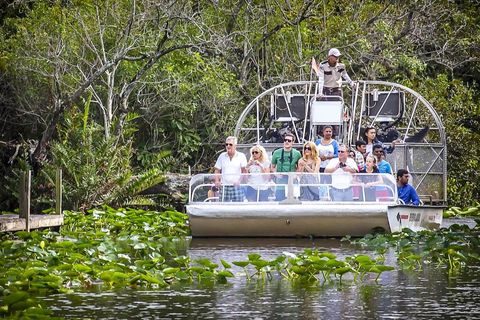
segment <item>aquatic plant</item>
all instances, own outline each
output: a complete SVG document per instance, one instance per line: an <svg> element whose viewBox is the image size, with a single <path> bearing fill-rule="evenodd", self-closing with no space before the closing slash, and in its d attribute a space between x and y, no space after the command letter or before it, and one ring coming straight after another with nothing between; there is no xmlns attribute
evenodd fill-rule
<svg viewBox="0 0 480 320"><path fill-rule="evenodd" d="M249 254L247 261L234 261L233 264L243 268L245 272L247 279L257 277L263 280L272 278L272 271L276 271L283 277L289 280L313 283L313 282L332 283L337 277L341 285L343 276L349 273L353 275L353 281L364 280L366 273L373 273L377 274L375 281L377 281L382 272L395 269L390 266L383 265L383 258L373 259L365 255L348 256L343 260L339 260L333 253L327 252L320 252L314 249L305 249L301 254L295 254L286 252L272 260L265 260L258 254ZM251 275L249 272L249 264L255 270Z"/></svg>
<svg viewBox="0 0 480 320"><path fill-rule="evenodd" d="M123 208L115 209L106 206L85 212L65 212L65 225L58 231L42 231L7 233L1 235L0 254L0 315L21 318L51 318L52 313L41 306L35 297L51 294L93 289L107 290L123 288L163 288L176 284L190 284L196 282L209 285L224 283L233 276L232 265L242 268L248 282L255 279L265 282L279 276L291 282L309 285L342 285L346 278L354 282L364 281L368 275L374 275L376 282L383 273L394 268L384 264L384 254L391 248L395 249L400 268L417 270L427 263L446 266L452 273L466 265L480 262L478 248L480 244L478 227L472 230L465 226L454 226L434 232L413 232L409 230L389 235L370 235L357 240L344 239L362 247L375 250L378 256L374 258L364 254L350 256L340 259L332 253L309 248L298 254L286 252L272 259L267 259L256 253L250 253L245 260L229 262L220 259L220 263L204 258L192 260L187 254L189 229L186 214L174 211L162 212Z"/></svg>
<svg viewBox="0 0 480 320"><path fill-rule="evenodd" d="M0 253L3 258L0 262L0 292L3 296L0 305L0 313L24 317L30 312L39 308L35 296L61 292L69 292L76 288L87 289L99 286L106 289L128 287L163 288L176 281L181 281L185 278L178 252L186 251L189 231L186 221L188 217L182 213L174 211L157 212L134 209L113 209L109 207L89 210L86 214L78 212L65 212L65 225L59 232L49 231L18 232L11 234L3 234L0 246Z"/></svg>
<svg viewBox="0 0 480 320"><path fill-rule="evenodd" d="M473 264L478 264L480 261L480 256L478 249L480 246L480 229L478 225L472 229L465 225L455 225L448 228L444 228L434 231L427 231L415 232L406 228L401 232L392 234L370 235L360 239L353 240L349 239L345 239L353 244L357 245L384 253L387 248L394 248L397 254L397 259L401 267L407 269L420 270L424 265L429 264L447 267L450 273L455 273L461 268Z"/></svg>
<svg viewBox="0 0 480 320"><path fill-rule="evenodd" d="M443 212L443 218L462 217L467 217L465 216L474 217L480 217L480 203L478 203L474 206L468 207L463 209L459 207L453 206Z"/></svg>

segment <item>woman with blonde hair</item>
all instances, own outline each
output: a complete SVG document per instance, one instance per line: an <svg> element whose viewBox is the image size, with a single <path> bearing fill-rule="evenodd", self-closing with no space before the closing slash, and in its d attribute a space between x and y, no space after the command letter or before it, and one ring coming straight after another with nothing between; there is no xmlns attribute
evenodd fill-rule
<svg viewBox="0 0 480 320"><path fill-rule="evenodd" d="M268 160L268 156L264 147L260 145L254 145L250 150L250 159L247 164L246 169L249 174L248 183L249 184L246 189L246 196L249 201L268 201L268 196L270 192L268 185L269 177L270 176L265 173L269 173L270 161Z"/></svg>
<svg viewBox="0 0 480 320"><path fill-rule="evenodd" d="M303 156L298 162L297 172L306 173L301 176L301 183L307 185L301 187L300 196L301 200L319 200L319 190L318 186L309 186L308 184L318 184L318 177L314 173L319 173L321 161L318 155L317 149L315 143L309 141L304 144L303 149Z"/></svg>
<svg viewBox="0 0 480 320"><path fill-rule="evenodd" d="M315 143L309 141L304 144L303 149L302 158L298 161L298 165L297 172L301 172L318 173L320 169L320 165L321 161L318 155L317 149Z"/></svg>

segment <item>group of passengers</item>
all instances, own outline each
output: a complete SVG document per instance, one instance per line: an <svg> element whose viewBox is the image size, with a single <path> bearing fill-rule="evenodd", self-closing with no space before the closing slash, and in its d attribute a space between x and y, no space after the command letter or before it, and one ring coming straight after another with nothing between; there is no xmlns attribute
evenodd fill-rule
<svg viewBox="0 0 480 320"><path fill-rule="evenodd" d="M380 190L387 188L378 186L384 184L382 177L376 173L392 173L390 164L384 159L384 150L382 145L374 145L372 153L363 152L367 145L357 140L356 151L362 155L363 164L359 163L356 153L351 155L344 144L338 144L331 136L331 127L327 126L323 129L324 137L314 142L308 141L304 144L302 152L293 147L295 137L292 133L288 133L284 136L283 147L272 152L271 163L264 147L260 145L253 146L250 150L250 158L247 162L247 157L241 152L236 150L237 144L237 138L233 136L227 137L225 144L226 151L220 154L215 164L215 174L214 179L215 189L219 191L219 196L222 202L263 201L268 201L272 191L270 180L271 172L275 177L275 201L283 201L287 196L285 188L289 182L289 172L297 172L302 173L300 180L300 193L298 197L302 200L312 200L331 199L335 201L352 201L355 196L366 201L376 201ZM414 188L408 184L409 172L402 169L397 172L397 186L399 197L406 203L418 205L419 201ZM361 195L355 194L352 184L362 185L365 192ZM328 192L322 196L322 189L319 185L324 186L328 185ZM249 173L248 180L243 180L241 173ZM313 174L322 172L331 174L318 176ZM360 172L365 175L356 175L355 182L352 174ZM323 142L330 146L327 151Z"/></svg>
<svg viewBox="0 0 480 320"><path fill-rule="evenodd" d="M303 154L293 147L295 136L291 133L287 133L283 138L283 147L274 151L271 158L271 163L264 147L257 145L250 149L250 157L248 161L243 153L236 150L237 138L233 136L226 138L226 151L219 156L215 165L215 188L219 190L222 201L243 201L245 196L248 201L268 201L271 189L270 185L265 181L266 173L275 173L275 201L281 201L287 197L285 187L289 182L289 175L280 173L295 172L303 173L301 179L300 200L318 200L325 197L337 201L352 201L355 195L351 186L353 181L352 173L366 173L358 176L357 182L364 185L364 201L376 201L379 190L387 188L375 186L384 183L378 173L393 174L391 166L385 159L386 153L392 153L395 147L394 143L388 147L383 146L376 136L376 130L373 126L365 128L364 133L365 140L358 140L355 144L355 149L350 152L346 146L337 142L333 137L334 128L328 124L322 127L322 136L314 142L308 141L303 145ZM331 48L328 53L326 60L318 64L312 58L312 69L318 77L318 92L320 100L327 96L343 96L341 87L343 78L352 88L356 85L347 74L345 66L339 62L340 52L337 48ZM397 174L397 185L399 197L406 203L412 203L418 206L419 201L414 188L408 185L408 170L399 170ZM250 179L246 188L240 187L241 182L241 173L249 173ZM331 186L326 194L318 187L318 183ZM332 175L321 175L319 182L313 173L329 173Z"/></svg>

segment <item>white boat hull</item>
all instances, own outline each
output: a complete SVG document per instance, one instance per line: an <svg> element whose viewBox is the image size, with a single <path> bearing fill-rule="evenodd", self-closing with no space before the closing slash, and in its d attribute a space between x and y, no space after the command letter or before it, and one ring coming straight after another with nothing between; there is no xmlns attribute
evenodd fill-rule
<svg viewBox="0 0 480 320"><path fill-rule="evenodd" d="M220 237L306 237L310 236L319 237L352 235L353 236L362 236L375 230L383 231L389 231L389 226L387 218L387 205L365 205L349 204L335 205L313 203L315 204L251 204L247 203L233 204L222 204L214 205L188 205L187 209L190 219L190 225L192 236L207 237L211 236Z"/></svg>
<svg viewBox="0 0 480 320"><path fill-rule="evenodd" d="M398 232L405 228L415 231L440 229L443 219L443 211L446 207L438 206L420 206L398 205L394 206L389 206L388 211L388 218L390 230L392 232Z"/></svg>
<svg viewBox="0 0 480 320"><path fill-rule="evenodd" d="M355 237L363 236L370 233L381 232L387 233L400 231L404 226L414 230L439 228L441 224L442 208L435 207L391 206L384 204L323 204L315 203L309 204L305 202L301 204L280 204L276 203L268 204L241 203L231 204L222 203L214 204L193 204L187 206L192 236L197 237L338 237L348 235ZM389 216L393 221L389 223ZM401 220L396 219L400 215Z"/></svg>

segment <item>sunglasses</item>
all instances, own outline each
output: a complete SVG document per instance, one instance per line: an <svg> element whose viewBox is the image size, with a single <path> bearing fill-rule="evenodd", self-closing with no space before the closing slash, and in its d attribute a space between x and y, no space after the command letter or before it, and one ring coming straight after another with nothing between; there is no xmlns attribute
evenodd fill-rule
<svg viewBox="0 0 480 320"><path fill-rule="evenodd" d="M257 151L252 151L252 154L259 154L261 152Z"/></svg>
<svg viewBox="0 0 480 320"><path fill-rule="evenodd" d="M342 153L346 153L348 151L342 151L340 150L337 152Z"/></svg>
<svg viewBox="0 0 480 320"><path fill-rule="evenodd" d="M232 146L235 144L229 143L225 143L225 146Z"/></svg>
<svg viewBox="0 0 480 320"><path fill-rule="evenodd" d="M291 139L284 139L284 142L289 142L290 143L294 141Z"/></svg>
<svg viewBox="0 0 480 320"><path fill-rule="evenodd" d="M308 146L309 147L305 147L304 150L312 150L312 148Z"/></svg>

